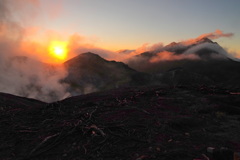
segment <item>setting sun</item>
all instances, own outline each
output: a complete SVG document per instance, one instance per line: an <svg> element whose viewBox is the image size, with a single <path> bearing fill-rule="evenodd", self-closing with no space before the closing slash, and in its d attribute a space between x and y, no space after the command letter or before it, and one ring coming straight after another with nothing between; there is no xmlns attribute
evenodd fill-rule
<svg viewBox="0 0 240 160"><path fill-rule="evenodd" d="M50 43L49 50L50 54L59 60L65 60L67 56L68 51L67 46L67 42L61 41L54 41Z"/></svg>

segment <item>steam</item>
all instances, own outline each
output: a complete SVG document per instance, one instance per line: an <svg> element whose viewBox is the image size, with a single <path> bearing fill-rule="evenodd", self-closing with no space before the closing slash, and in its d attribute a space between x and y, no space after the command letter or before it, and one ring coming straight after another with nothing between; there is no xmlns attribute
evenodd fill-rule
<svg viewBox="0 0 240 160"><path fill-rule="evenodd" d="M2 92L14 94L26 97L43 100L48 102L58 100L67 96L70 95L65 91L66 85L60 83L60 79L63 79L67 74L65 70L60 66L54 66L44 65L43 63L29 59L26 57L13 57L6 60L5 58L5 63L1 65L0 85L0 89Z"/></svg>
<svg viewBox="0 0 240 160"><path fill-rule="evenodd" d="M37 60L31 59L29 54L21 50L21 44L24 39L24 27L20 24L19 19L14 18L11 11L12 9L22 15L23 20L28 10L29 11L28 15L34 11L33 8L37 7L38 3L38 0L20 0L16 1L12 0L1 0L0 3L0 92L3 92L17 95L26 97L33 98L49 102L55 101L66 97L70 95L66 90L68 85L61 83L61 80L67 76L67 72L62 66L58 65L51 65L45 64Z"/></svg>

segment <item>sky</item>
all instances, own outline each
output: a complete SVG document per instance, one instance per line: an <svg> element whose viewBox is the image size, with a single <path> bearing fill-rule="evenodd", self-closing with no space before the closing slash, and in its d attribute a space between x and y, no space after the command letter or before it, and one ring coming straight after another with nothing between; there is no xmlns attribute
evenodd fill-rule
<svg viewBox="0 0 240 160"><path fill-rule="evenodd" d="M213 32L216 30L220 30L226 33L232 33L235 35L230 38L221 38L216 40L220 45L239 56L240 54L240 21L239 19L240 15L240 0L160 0L74 0L21 0L26 2L32 1L36 3L36 7L24 21L17 11L15 15L13 14L24 26L32 30L30 38L37 40L35 41L43 40L46 35L51 35L57 38L66 39L71 35L75 34L88 43L109 50L135 49L146 43L153 44L161 42L166 45L174 41L181 41L197 37L202 34Z"/></svg>

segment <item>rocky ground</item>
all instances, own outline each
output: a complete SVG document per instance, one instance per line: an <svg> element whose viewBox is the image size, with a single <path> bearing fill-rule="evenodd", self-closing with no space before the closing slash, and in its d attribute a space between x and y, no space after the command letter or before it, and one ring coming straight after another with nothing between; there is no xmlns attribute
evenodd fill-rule
<svg viewBox="0 0 240 160"><path fill-rule="evenodd" d="M238 91L229 91L213 87L177 87L173 88L157 86L149 87L125 88L73 97L57 102L49 104L34 100L14 96L6 94L0 94L0 159L6 160L11 159L29 159L34 160L47 159L104 160L149 160L153 159L170 160L184 160L203 159L207 157L212 158L207 152L207 147L212 147L217 148L226 147L233 151L240 152L240 95Z"/></svg>

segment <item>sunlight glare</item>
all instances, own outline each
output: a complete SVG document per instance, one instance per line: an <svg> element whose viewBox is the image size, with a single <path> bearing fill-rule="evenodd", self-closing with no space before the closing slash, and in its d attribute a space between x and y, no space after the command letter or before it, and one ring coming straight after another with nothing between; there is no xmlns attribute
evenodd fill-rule
<svg viewBox="0 0 240 160"><path fill-rule="evenodd" d="M68 46L67 42L61 41L53 41L50 43L49 50L50 54L56 58L60 60L65 60L67 57L68 50L67 48L67 44Z"/></svg>

